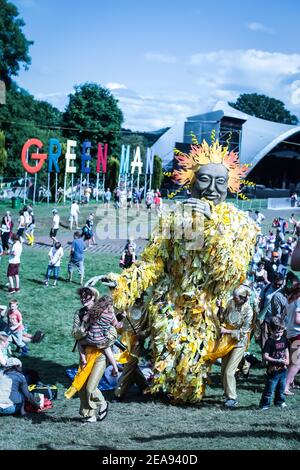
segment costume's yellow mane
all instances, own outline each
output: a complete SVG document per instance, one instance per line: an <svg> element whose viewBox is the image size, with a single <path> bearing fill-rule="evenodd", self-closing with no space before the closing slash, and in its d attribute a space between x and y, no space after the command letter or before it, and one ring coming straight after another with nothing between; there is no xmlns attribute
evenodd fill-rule
<svg viewBox="0 0 300 470"><path fill-rule="evenodd" d="M227 146L221 146L217 140L210 146L204 139L202 144L199 144L195 136L192 137L193 144L189 153L184 153L176 149L175 150L177 160L181 166L181 170L174 170L173 175L174 181L182 185L192 185L196 179L196 175L201 166L211 163L222 164L227 168L229 178L228 183L228 187L231 192L240 192L240 180L245 177L248 170L248 165L240 164L239 161L238 154L232 151L230 153Z"/></svg>

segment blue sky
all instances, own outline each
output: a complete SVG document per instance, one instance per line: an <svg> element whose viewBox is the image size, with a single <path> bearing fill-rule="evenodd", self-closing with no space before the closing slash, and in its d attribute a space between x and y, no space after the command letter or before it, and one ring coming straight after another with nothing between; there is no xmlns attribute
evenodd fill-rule
<svg viewBox="0 0 300 470"><path fill-rule="evenodd" d="M32 63L28 71L22 71L17 78L18 83L38 98L47 100L63 111L74 85L90 81L110 88L117 99L125 117L124 127L134 130L152 130L171 125L187 116L211 110L219 101L235 100L240 93L249 92L263 93L282 100L290 110L300 116L300 43L299 38L300 4L299 0L204 0L13 0L26 24L24 31L27 38L33 40L34 44L30 49Z"/></svg>

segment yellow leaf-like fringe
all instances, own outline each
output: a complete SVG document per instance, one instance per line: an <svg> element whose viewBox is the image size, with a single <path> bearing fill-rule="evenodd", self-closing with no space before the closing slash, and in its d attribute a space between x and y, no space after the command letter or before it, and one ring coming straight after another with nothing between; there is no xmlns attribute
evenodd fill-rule
<svg viewBox="0 0 300 470"><path fill-rule="evenodd" d="M153 358L154 380L151 390L152 394L162 390L178 402L197 402L202 398L211 364L216 358L225 355L236 343L228 334L226 339L220 339L220 325L216 300L220 299L224 306L233 288L246 278L247 268L251 258L258 230L254 222L244 213L231 204L223 202L216 206L211 206L212 218L203 222L204 230L204 241L201 249L187 250L187 241L174 235L180 233L179 229L187 224L187 216L183 211L183 205L178 205L175 211L169 214L164 221L164 227L172 228L169 239L165 239L162 230L157 229L152 239L144 251L138 264L126 270L120 275L110 274L111 279L117 280L117 287L114 291L113 296L117 308L126 309L147 289L153 285L152 297L149 306Z"/></svg>

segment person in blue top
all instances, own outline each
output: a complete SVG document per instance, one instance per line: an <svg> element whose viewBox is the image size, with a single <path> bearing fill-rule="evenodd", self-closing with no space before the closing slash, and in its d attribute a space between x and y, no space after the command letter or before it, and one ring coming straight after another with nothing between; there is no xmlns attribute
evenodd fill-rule
<svg viewBox="0 0 300 470"><path fill-rule="evenodd" d="M84 253L85 245L83 240L82 240L80 232L76 231L74 234L74 239L71 246L70 256L70 260L68 264L68 279L70 283L72 280L72 276L74 268L76 268L80 274L80 282L83 286L84 272Z"/></svg>

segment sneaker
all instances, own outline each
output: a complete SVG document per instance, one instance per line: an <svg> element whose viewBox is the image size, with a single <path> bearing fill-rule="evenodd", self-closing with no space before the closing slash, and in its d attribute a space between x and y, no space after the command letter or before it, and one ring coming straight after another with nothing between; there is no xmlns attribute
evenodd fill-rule
<svg viewBox="0 0 300 470"><path fill-rule="evenodd" d="M281 408L286 408L287 406L288 405L284 402L282 403L281 403L275 406L277 406Z"/></svg>
<svg viewBox="0 0 300 470"><path fill-rule="evenodd" d="M224 404L224 406L231 408L231 407L235 407L237 404L238 403L237 400L233 399L228 399Z"/></svg>
<svg viewBox="0 0 300 470"><path fill-rule="evenodd" d="M44 282L44 286L47 287L48 287L49 283L48 280L45 280Z"/></svg>
<svg viewBox="0 0 300 470"><path fill-rule="evenodd" d="M15 293L20 292L20 288L15 288L14 291L17 292Z"/></svg>
<svg viewBox="0 0 300 470"><path fill-rule="evenodd" d="M13 288L9 288L8 290L8 294L12 294L15 293L15 289Z"/></svg>
<svg viewBox="0 0 300 470"><path fill-rule="evenodd" d="M84 418L82 422L82 424L94 423L97 422L97 418L94 414L94 416L92 416L88 418Z"/></svg>
<svg viewBox="0 0 300 470"><path fill-rule="evenodd" d="M52 286L52 288L56 288L57 284L54 282Z"/></svg>
<svg viewBox="0 0 300 470"><path fill-rule="evenodd" d="M269 410L269 407L267 406L263 406L259 408L261 409L259 410L265 411Z"/></svg>

